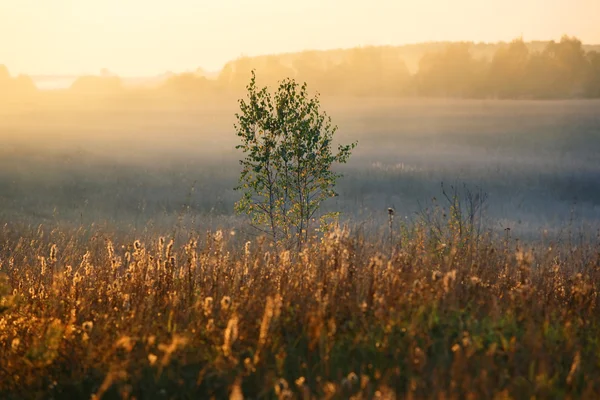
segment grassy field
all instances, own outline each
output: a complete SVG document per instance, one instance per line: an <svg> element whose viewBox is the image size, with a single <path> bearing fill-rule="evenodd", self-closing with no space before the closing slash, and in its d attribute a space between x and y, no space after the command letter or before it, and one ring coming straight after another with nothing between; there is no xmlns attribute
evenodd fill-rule
<svg viewBox="0 0 600 400"><path fill-rule="evenodd" d="M300 254L276 247L254 233L233 211L238 168L234 129L235 98L196 102L155 99L86 103L55 99L37 104L6 104L0 107L0 359L0 398L158 398L352 398L457 398L600 398L600 234L600 101L543 102L358 99L323 99L323 105L340 127L339 140L360 142L337 187L340 194L323 208L342 211L342 227L314 239ZM439 185L465 199L465 188L489 195L472 221L465 203L452 213ZM397 209L392 233L388 232L388 206Z"/></svg>
<svg viewBox="0 0 600 400"><path fill-rule="evenodd" d="M600 395L599 334L600 238L577 246L553 242L532 249L522 247L508 235L501 241L459 230L453 218L438 232L423 224L398 232L392 249L337 229L298 254L276 249L259 239L240 246L229 241L231 232L216 231L178 245L163 237L113 241L101 231L13 231L5 227L0 234L1 309L0 320L0 397L7 399L46 398L172 398L300 398L384 398L494 398L498 399L563 398L596 398Z"/></svg>

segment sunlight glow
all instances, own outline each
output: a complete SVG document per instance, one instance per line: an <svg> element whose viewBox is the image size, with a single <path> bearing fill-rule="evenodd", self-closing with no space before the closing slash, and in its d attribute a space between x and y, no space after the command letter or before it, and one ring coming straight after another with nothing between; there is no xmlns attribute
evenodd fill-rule
<svg viewBox="0 0 600 400"><path fill-rule="evenodd" d="M507 41L522 35L525 40L558 40L563 33L576 36L586 43L600 43L600 27L596 19L600 12L599 0L454 0L371 0L307 0L294 2L277 0L172 0L168 1L148 0L0 0L0 64L6 64L16 73L39 74L68 74L97 73L103 67L125 76L158 74L168 70L179 72L201 67L210 71L219 70L226 61L240 56L303 50L336 48L372 44L401 44L428 41Z"/></svg>

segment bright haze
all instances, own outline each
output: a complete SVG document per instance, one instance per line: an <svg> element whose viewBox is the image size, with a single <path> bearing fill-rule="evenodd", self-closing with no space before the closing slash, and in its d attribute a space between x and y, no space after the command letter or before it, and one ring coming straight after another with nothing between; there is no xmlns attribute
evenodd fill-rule
<svg viewBox="0 0 600 400"><path fill-rule="evenodd" d="M600 15L600 1L596 0L418 0L312 0L294 1L268 0L172 0L168 1L146 0L1 0L0 6L0 52L3 61L14 73L35 74L74 74L97 73L102 67L124 76L139 76L152 75L169 70L179 72L200 67L211 71L219 70L225 62L238 56L370 45L393 45L431 41L457 41L461 40L491 42L508 41L520 35L526 40L558 39L565 33L576 36L585 43L600 43L600 27L596 16Z"/></svg>

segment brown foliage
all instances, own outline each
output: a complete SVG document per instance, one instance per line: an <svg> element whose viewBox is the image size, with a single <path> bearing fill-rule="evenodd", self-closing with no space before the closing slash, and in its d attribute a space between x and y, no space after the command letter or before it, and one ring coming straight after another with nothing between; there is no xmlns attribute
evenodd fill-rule
<svg viewBox="0 0 600 400"><path fill-rule="evenodd" d="M391 253L339 229L314 242L301 252L279 251L260 239L237 249L228 244L220 232L179 245L163 240L114 244L93 238L88 241L65 233L63 241L49 243L40 229L37 236L17 238L4 229L0 249L1 296L0 333L0 398L147 398L197 396L204 398L368 398L592 398L600 396L598 296L600 253L596 244L569 250L559 244L528 249L483 237L476 241L457 241L446 247L429 242L425 231L416 226Z"/></svg>

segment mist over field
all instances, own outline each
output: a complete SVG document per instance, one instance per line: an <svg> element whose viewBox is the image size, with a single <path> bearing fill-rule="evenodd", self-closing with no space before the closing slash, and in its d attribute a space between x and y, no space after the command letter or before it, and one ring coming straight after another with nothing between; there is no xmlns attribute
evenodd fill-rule
<svg viewBox="0 0 600 400"><path fill-rule="evenodd" d="M387 207L394 207L402 218L414 221L416 212L430 206L432 198L443 200L440 184L480 188L489 195L486 207L487 227L500 232L509 227L516 236L527 238L564 234L567 225L574 231L594 232L600 225L600 100L555 101L502 101L490 100L355 98L323 97L322 104L339 128L338 140L344 142L358 140L359 145L349 163L341 167L344 176L338 184L339 197L325 202L325 210L341 210L343 219L376 233L386 229ZM0 151L0 198L3 205L0 216L4 222L30 224L88 224L102 222L125 229L142 229L149 223L164 231L183 219L186 229L201 230L223 226L243 229L244 219L233 214L233 205L239 195L233 191L239 175L239 152L234 148L238 141L232 126L237 108L236 97L219 96L212 100L136 101L112 101L50 103L40 106L22 106L0 111L0 135L3 145Z"/></svg>

